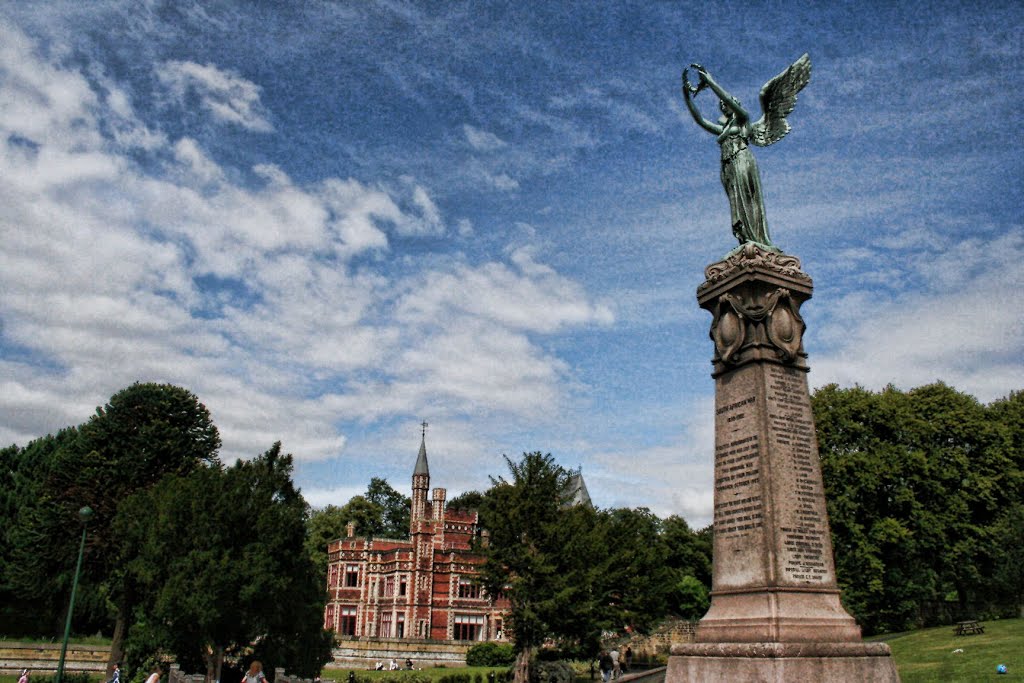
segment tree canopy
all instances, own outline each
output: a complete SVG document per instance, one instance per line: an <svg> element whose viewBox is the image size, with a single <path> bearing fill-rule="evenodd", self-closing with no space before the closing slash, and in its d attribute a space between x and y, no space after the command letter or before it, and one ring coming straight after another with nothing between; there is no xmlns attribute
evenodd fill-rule
<svg viewBox="0 0 1024 683"><path fill-rule="evenodd" d="M587 657L596 653L603 630L621 630L627 625L643 631L664 614L671 585L671 571L665 564L668 552L659 536L659 521L646 510L599 511L587 506L571 506L570 473L556 463L550 454L525 453L518 462L505 458L511 478L492 477L492 487L484 494L479 511L483 525L490 533L480 580L490 594L505 593L512 606L506 621L518 654L515 673L517 682L529 680L530 658L536 648L550 638L556 640L561 647Z"/></svg>
<svg viewBox="0 0 1024 683"><path fill-rule="evenodd" d="M812 398L839 579L845 602L867 632L902 630L926 623L977 615L1016 612L1022 603L1019 589L1013 590L1014 577L1006 572L1009 557L1020 556L1024 535L1005 534L1024 496L1022 473L1022 398L1019 393L986 407L972 397L939 383L904 392L891 387L876 393L857 387L845 390L832 385L819 389Z"/></svg>
<svg viewBox="0 0 1024 683"><path fill-rule="evenodd" d="M19 594L49 605L48 613L59 614L70 587L80 531L76 513L86 504L95 512L89 526L77 609L94 620L104 621L109 608L117 616L108 672L120 658L125 619L133 597L119 580L112 521L122 500L136 491L146 490L167 474L187 474L203 464L216 463L221 439L206 407L190 391L168 384L136 383L118 392L83 425L31 443L20 455L19 473L29 466L39 468L31 482L22 481L21 504L12 536L10 584Z"/></svg>
<svg viewBox="0 0 1024 683"><path fill-rule="evenodd" d="M223 627L269 661L287 665L290 671L316 673L329 646L329 636L321 628L325 588L304 546L307 506L291 482L291 456L281 456L279 445L251 462L224 469L216 456L221 441L208 410L186 389L164 384L137 383L117 393L85 423L0 452L0 617L4 635L52 636L60 630L67 605L81 530L77 513L84 504L93 508L72 627L77 633L114 632L111 662L121 660L125 633L130 633L125 661L138 663L172 646L184 662L195 662L203 647L196 641L233 644L219 629ZM222 565L226 548L236 555ZM228 586L240 589L229 597L223 592ZM215 620L232 619L230 627ZM205 610L207 622L197 618Z"/></svg>
<svg viewBox="0 0 1024 683"><path fill-rule="evenodd" d="M139 666L147 643L161 643L187 671L203 666L212 681L217 675L224 654L243 655L251 649L251 656L272 664L287 662L292 673L312 677L330 657L330 640L321 629L325 585L304 548L307 505L291 481L292 456L281 454L279 442L260 457L225 468L213 464L181 477L168 477L158 486L129 498L121 507L115 525L123 546L128 580L133 583L138 596L129 640Z"/></svg>

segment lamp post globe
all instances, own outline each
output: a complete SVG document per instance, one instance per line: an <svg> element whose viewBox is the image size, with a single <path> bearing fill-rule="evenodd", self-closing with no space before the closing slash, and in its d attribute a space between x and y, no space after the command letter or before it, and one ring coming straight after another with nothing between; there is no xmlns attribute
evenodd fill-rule
<svg viewBox="0 0 1024 683"><path fill-rule="evenodd" d="M95 512L88 506L84 506L77 512L82 525L82 535L77 560L73 581L60 656L55 679L55 683L62 683L66 654L70 631L76 593L82 562L87 531L87 525Z"/></svg>

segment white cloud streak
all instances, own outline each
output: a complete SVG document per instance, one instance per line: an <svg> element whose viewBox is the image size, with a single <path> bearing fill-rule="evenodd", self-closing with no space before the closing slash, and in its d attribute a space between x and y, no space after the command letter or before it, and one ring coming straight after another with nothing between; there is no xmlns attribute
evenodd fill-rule
<svg viewBox="0 0 1024 683"><path fill-rule="evenodd" d="M185 105L189 93L194 93L203 107L207 109L218 121L237 125L255 132L270 132L274 129L269 121L260 101L260 87L236 73L221 69L211 64L202 65L189 61L172 61L163 62L157 71L157 76L179 103Z"/></svg>
<svg viewBox="0 0 1024 683"><path fill-rule="evenodd" d="M535 337L612 320L608 307L592 302L583 288L526 255L516 254L507 262L427 261L420 266L393 252L390 234L411 238L445 235L444 213L422 184L404 177L390 189L351 178L330 178L299 186L280 168L268 164L251 169L262 181L243 186L237 170L221 166L191 137L169 141L140 124L127 93L115 88L98 95L81 72L49 62L22 33L9 28L0 30L0 172L0 235L5 246L0 254L0 315L4 344L22 350L25 361L1 360L0 439L20 442L86 419L92 408L132 381L166 381L189 387L209 406L224 438L224 458L253 456L278 439L301 460L335 458L345 449L344 422L406 415L496 412L518 416L562 411L568 377L565 363L539 346ZM160 80L179 100L192 91L214 119L264 133L273 130L259 100L259 87L233 73L188 62L164 62ZM129 157L128 148L142 146L163 160L159 167L144 167ZM457 231L469 236L473 225L462 220Z"/></svg>

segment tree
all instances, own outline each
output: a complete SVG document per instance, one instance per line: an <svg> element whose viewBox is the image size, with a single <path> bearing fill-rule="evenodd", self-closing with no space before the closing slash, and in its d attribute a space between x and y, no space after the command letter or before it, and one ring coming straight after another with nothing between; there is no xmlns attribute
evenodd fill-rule
<svg viewBox="0 0 1024 683"><path fill-rule="evenodd" d="M670 597L671 611L686 619L696 619L702 617L709 605L709 593L711 585L711 570L712 540L710 527L699 532L692 531L684 518L677 516L670 516L662 522L662 538L668 550L668 557L665 563L674 571L673 590Z"/></svg>
<svg viewBox="0 0 1024 683"><path fill-rule="evenodd" d="M700 619L706 612L710 605L709 591L706 585L692 575L684 574L678 579L673 592L674 611L685 619L692 620Z"/></svg>
<svg viewBox="0 0 1024 683"><path fill-rule="evenodd" d="M518 464L504 456L512 479L492 478L492 487L485 495L480 512L485 527L490 533L490 543L486 550L486 559L481 571L481 581L490 595L505 592L512 606L505 623L512 636L517 655L515 683L528 683L530 662L534 651L552 632L550 625L559 622L574 602L587 595L588 586L573 581L581 566L575 562L579 548L562 546L567 539L576 546L586 536L566 539L566 529L578 529L587 513L579 508L575 514L565 515L569 491L569 474L548 455L534 452L525 454ZM567 561L573 561L574 566L566 566Z"/></svg>
<svg viewBox="0 0 1024 683"><path fill-rule="evenodd" d="M185 474L204 464L215 463L221 440L206 408L189 390L166 384L136 383L118 392L84 424L41 444L39 451L44 464L40 478L33 490L34 498L19 516L18 528L13 534L12 558L19 568L14 575L14 586L25 595L46 601L57 595L63 601L69 589L78 546L77 510L85 504L94 509L84 558L76 616L82 607L87 615L106 611L108 605L116 617L108 673L121 657L121 646L134 596L119 581L117 554L111 550L119 545L110 525L122 500L137 491L147 489L168 473Z"/></svg>
<svg viewBox="0 0 1024 683"><path fill-rule="evenodd" d="M63 587L70 587L73 564L62 567L56 562L50 562L51 571L41 571L42 563L26 562L24 549L35 550L35 556L47 557L58 553L50 541L31 520L38 515L42 486L52 465L55 452L77 437L76 428L68 428L35 440L23 448L13 445L0 451L0 550L0 623L6 634L34 636L59 632L68 593ZM96 606L96 593L83 588L82 608L75 612L80 616ZM88 613L85 622L95 624L97 615ZM100 620L105 622L106 612L103 608Z"/></svg>
<svg viewBox="0 0 1024 683"><path fill-rule="evenodd" d="M370 503L379 507L381 511L379 521L370 533L376 536L390 538L405 538L409 534L411 519L411 499L397 491L389 485L386 479L373 477L368 486L365 497Z"/></svg>
<svg viewBox="0 0 1024 683"><path fill-rule="evenodd" d="M989 579L999 558L995 545L989 541L1002 511L1020 499L1020 465L1014 455L1012 430L1000 421L1014 412L1012 405L987 408L972 397L939 383L902 392L890 386L878 394L861 388L841 389L832 384L817 391L812 400L815 416L839 582L847 605L868 632L899 630L978 611L993 602Z"/></svg>
<svg viewBox="0 0 1024 683"><path fill-rule="evenodd" d="M251 656L306 676L315 676L330 657L331 636L321 628L325 594L321 578L305 549L307 505L291 481L292 457L281 453L279 443L254 460L225 469L215 463L184 476L167 476L156 488L138 493L124 502L115 525L122 542L127 581L139 596L128 641L128 661L140 667L157 643L186 668L204 667L208 681L218 678L224 654L244 655L251 648Z"/></svg>
<svg viewBox="0 0 1024 683"><path fill-rule="evenodd" d="M306 533L306 551L314 563L324 585L326 585L326 575L328 563L327 548L329 543L345 536L345 529L348 522L352 521L351 516L342 508L333 505L329 505L324 508L311 510L308 517Z"/></svg>
<svg viewBox="0 0 1024 683"><path fill-rule="evenodd" d="M664 613L673 577L665 562L669 552L660 537L660 521L646 510L599 511L587 506L571 506L570 474L546 454L525 453L519 463L505 457L511 478L492 478L492 486L484 495L479 509L482 524L490 533L489 545L483 550L487 558L481 569L481 582L492 596L502 592L510 599L511 610L506 620L517 654L515 676L517 683L529 681L531 656L539 645L553 638L564 648L586 657L597 652L602 631L632 627L644 632Z"/></svg>
<svg viewBox="0 0 1024 683"><path fill-rule="evenodd" d="M446 503L446 509L451 510L479 510L485 495L479 491L471 490L454 497Z"/></svg>

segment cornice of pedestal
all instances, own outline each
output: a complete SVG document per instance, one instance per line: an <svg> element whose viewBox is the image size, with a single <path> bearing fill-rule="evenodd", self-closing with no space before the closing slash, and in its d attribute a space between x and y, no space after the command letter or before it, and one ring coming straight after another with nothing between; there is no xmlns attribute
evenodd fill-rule
<svg viewBox="0 0 1024 683"><path fill-rule="evenodd" d="M813 280L801 268L800 260L794 256L770 250L752 242L747 242L729 254L725 259L708 265L705 269L705 280L697 289L698 303L705 308L709 307L705 304L736 285L740 281L756 279L767 282L774 282L791 290L802 294L804 299L810 298L813 288Z"/></svg>

